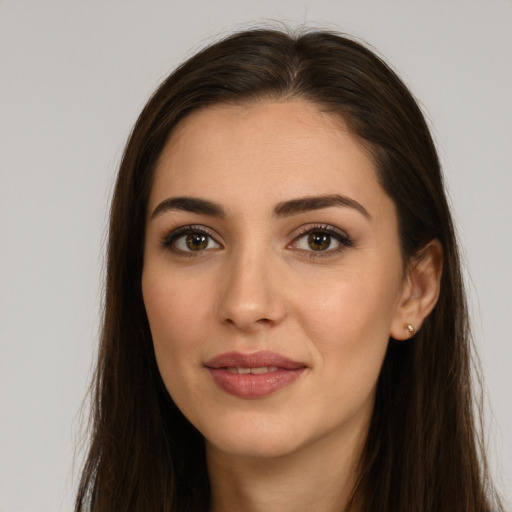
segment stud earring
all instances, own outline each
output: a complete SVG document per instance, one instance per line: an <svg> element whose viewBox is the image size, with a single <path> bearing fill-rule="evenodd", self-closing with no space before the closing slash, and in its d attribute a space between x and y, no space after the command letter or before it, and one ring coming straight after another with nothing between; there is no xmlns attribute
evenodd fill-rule
<svg viewBox="0 0 512 512"><path fill-rule="evenodd" d="M414 334L416 330L414 326L410 323L406 323L404 326L404 328L408 330L411 335L413 335Z"/></svg>

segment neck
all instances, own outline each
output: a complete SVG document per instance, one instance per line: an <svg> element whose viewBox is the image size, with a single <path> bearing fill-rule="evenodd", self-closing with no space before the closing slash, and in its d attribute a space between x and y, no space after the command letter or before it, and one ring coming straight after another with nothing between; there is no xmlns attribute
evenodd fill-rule
<svg viewBox="0 0 512 512"><path fill-rule="evenodd" d="M207 443L207 459L212 495L211 512L224 512L236 510L247 512L267 512L272 509L282 512L300 512L305 511L326 512L343 511L347 505L359 473L359 462L365 437L359 432L351 435L352 439L338 439L324 438L293 453L274 458L261 458L237 456L223 452Z"/></svg>

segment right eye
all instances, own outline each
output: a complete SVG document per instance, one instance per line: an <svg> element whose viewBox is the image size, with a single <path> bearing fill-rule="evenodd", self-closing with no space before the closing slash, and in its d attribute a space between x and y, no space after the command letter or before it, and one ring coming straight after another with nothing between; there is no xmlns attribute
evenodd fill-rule
<svg viewBox="0 0 512 512"><path fill-rule="evenodd" d="M192 226L187 226L174 231L165 236L163 240L163 246L177 253L188 253L190 255L212 249L216 249L221 247L206 230Z"/></svg>

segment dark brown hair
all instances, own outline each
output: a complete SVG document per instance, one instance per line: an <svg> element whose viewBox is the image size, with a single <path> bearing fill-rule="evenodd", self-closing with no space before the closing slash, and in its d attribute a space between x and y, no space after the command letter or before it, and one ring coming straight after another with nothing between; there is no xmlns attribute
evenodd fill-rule
<svg viewBox="0 0 512 512"><path fill-rule="evenodd" d="M438 158L427 124L415 100L394 72L368 48L350 38L327 32L292 34L271 30L254 30L235 34L199 52L171 74L150 99L136 123L124 153L113 198L110 223L104 321L93 390L92 437L76 503L76 511L207 511L210 498L202 437L177 409L164 387L158 371L141 291L141 279L147 203L155 165L175 125L192 111L215 104L301 97L342 118L353 133L363 140L373 156L383 188L396 204L404 263L412 259L430 241L437 238L443 247L443 272L439 302L418 333L407 343L390 342L378 384L375 407L352 503L361 511L398 512L485 512L502 509L489 482L478 429L473 414L470 341L464 292L455 235L445 194Z"/></svg>

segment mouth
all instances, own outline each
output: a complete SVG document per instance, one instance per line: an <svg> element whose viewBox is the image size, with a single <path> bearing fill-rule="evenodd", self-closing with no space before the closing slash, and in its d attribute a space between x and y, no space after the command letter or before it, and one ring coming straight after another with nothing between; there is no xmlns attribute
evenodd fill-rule
<svg viewBox="0 0 512 512"><path fill-rule="evenodd" d="M222 368L240 368L254 370L258 370L266 368L271 371L275 369L282 369L293 370L307 367L304 363L292 360L278 353L270 351L261 351L253 353L230 352L218 355L205 363L206 367L215 369Z"/></svg>
<svg viewBox="0 0 512 512"><path fill-rule="evenodd" d="M244 367L238 366L240 367L226 367L227 371L231 373L246 374L250 373L254 375L261 374L270 373L278 371L278 367L273 366L271 367L258 367L254 368Z"/></svg>
<svg viewBox="0 0 512 512"><path fill-rule="evenodd" d="M307 367L304 363L298 362L271 351L262 351L250 354L246 354L238 352L232 352L221 354L206 362L205 366L213 378L214 382L222 391L239 398L249 399L262 398L274 393L290 385L303 374Z"/></svg>

